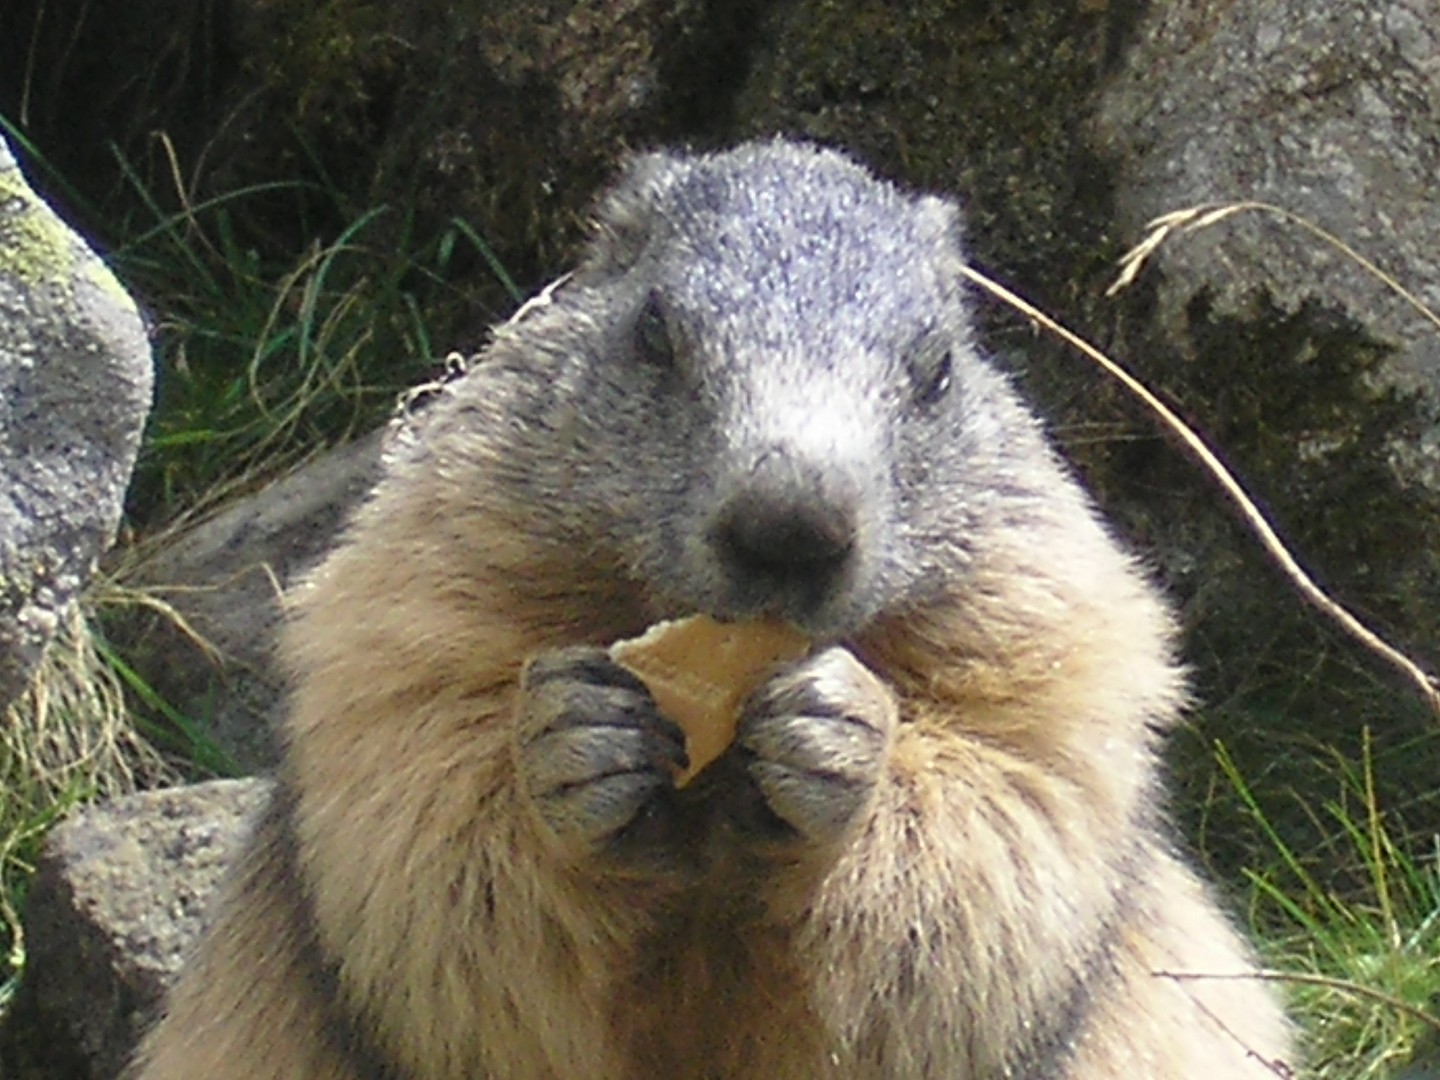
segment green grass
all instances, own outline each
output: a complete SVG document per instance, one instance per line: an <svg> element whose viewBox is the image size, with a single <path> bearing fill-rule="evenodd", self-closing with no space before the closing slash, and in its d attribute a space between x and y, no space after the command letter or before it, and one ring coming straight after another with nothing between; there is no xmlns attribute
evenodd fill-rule
<svg viewBox="0 0 1440 1080"><path fill-rule="evenodd" d="M1239 768L1222 747L1218 758L1234 792L1268 838L1273 857L1268 865L1251 871L1253 924L1269 966L1287 990L1293 1014L1304 1030L1306 1075L1314 1080L1384 1080L1440 1031L1440 836L1399 832L1376 780L1368 737L1359 762L1333 758L1334 795L1305 809L1329 821L1334 842L1327 852L1324 877L1276 831Z"/></svg>
<svg viewBox="0 0 1440 1080"><path fill-rule="evenodd" d="M377 205L354 216L330 240L312 240L285 262L266 261L239 239L236 221L248 200L285 192L285 185L266 185L170 214L151 204L156 222L112 252L117 271L160 313L156 327L161 349L159 401L132 490L133 514L143 525L208 508L228 495L379 422L403 390L434 372L441 362L426 313L455 307L458 298L444 275L458 243L465 242L494 258L471 227L452 221L432 237L418 238L402 228L402 252L391 250L399 210Z"/></svg>

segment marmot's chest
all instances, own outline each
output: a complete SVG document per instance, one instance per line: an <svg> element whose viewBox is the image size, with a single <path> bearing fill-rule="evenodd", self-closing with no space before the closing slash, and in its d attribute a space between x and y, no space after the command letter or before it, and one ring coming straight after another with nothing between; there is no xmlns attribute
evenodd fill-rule
<svg viewBox="0 0 1440 1080"><path fill-rule="evenodd" d="M647 943L630 976L615 983L610 1028L632 1066L624 1080L777 1080L835 1075L836 1058L825 1050L824 1026L813 1010L813 995L789 931L711 919L697 912L693 917L674 921Z"/></svg>

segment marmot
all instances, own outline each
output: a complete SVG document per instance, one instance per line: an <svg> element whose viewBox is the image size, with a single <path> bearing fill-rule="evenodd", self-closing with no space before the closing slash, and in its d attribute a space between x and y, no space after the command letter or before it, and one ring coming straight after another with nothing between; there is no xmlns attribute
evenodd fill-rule
<svg viewBox="0 0 1440 1080"><path fill-rule="evenodd" d="M277 795L133 1074L143 1080L745 1080L1042 1078L1046 1080L1271 1080L1291 1051L1286 1021L1241 941L1166 838L1156 752L1185 702L1172 617L1134 561L1120 549L1005 378L979 353L966 303L958 209L946 199L900 191L834 151L776 140L709 155L640 155L600 206L597 231L577 272L497 334L484 359L418 414L342 543L298 594L285 646L295 679ZM678 729L602 647L658 621L692 614L790 622L816 644L749 698L732 748L683 791L672 779L686 755Z"/></svg>

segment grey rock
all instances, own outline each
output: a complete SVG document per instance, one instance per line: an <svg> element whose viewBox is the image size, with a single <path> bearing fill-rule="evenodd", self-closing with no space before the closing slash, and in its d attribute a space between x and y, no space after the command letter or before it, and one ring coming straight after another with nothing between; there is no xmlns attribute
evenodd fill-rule
<svg viewBox="0 0 1440 1080"><path fill-rule="evenodd" d="M220 781L130 796L89 808L52 831L27 899L24 919L28 964L22 997L7 1028L4 1075L24 1069L26 1075L104 1080L117 1075L203 925L207 904L268 795L270 784L262 780Z"/></svg>
<svg viewBox="0 0 1440 1080"><path fill-rule="evenodd" d="M1335 0L1321 5L1298 0L1217 5L1202 0L1152 5L1119 74L1102 95L1092 132L1098 149L1117 164L1120 233L1138 239L1151 217L1200 203L1256 200L1278 205L1336 234L1385 269L1432 308L1440 308L1440 206L1434 182L1440 170L1440 25L1433 0ZM1267 290L1283 309L1295 311L1307 298L1347 315L1398 348L1379 374L1386 384L1422 392L1440 416L1440 330L1330 247L1268 216L1245 215L1162 247L1159 315L1178 341L1187 305L1200 289L1208 290L1219 313L1243 314L1258 289ZM1440 492L1440 428L1413 446L1396 449L1408 475Z"/></svg>
<svg viewBox="0 0 1440 1080"><path fill-rule="evenodd" d="M149 342L135 305L93 251L30 189L5 143L0 138L0 706L24 691L33 669L102 552L112 543L151 399L152 371Z"/></svg>
<svg viewBox="0 0 1440 1080"><path fill-rule="evenodd" d="M269 722L279 704L284 682L275 653L275 639L283 614L281 596L332 544L350 512L373 484L380 461L383 433L378 433L333 450L154 549L143 562L126 568L125 582L169 604L209 648L203 649L169 617L140 609L110 630L131 662L168 703L185 715L203 720L205 732L238 771L261 770L275 761Z"/></svg>

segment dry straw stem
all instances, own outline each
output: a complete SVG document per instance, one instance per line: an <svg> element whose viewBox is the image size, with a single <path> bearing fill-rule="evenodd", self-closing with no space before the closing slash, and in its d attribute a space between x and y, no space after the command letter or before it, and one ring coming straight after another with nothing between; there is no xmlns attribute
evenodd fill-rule
<svg viewBox="0 0 1440 1080"><path fill-rule="evenodd" d="M1291 580L1302 596L1368 649L1409 677L1436 715L1440 717L1440 686L1415 662L1371 631L1351 612L1328 595L1299 564L1235 476L1224 465L1201 437L1140 381L1102 351L997 282L969 266L963 266L962 275L1023 314L1091 359L1137 397L1178 436L1184 445L1217 480L1269 554ZM1111 293L1133 279L1143 261L1174 229L1210 224L1247 205L1260 207L1264 204L1236 204L1232 207L1183 211L1157 219L1158 227L1122 261L1123 271ZM1326 237L1324 231L1309 225L1310 230ZM1400 290L1413 303L1420 304L1412 295Z"/></svg>
<svg viewBox="0 0 1440 1080"><path fill-rule="evenodd" d="M65 616L60 633L49 646L26 692L5 708L0 729L0 779L57 797L77 783L105 794L127 792L135 786L137 765L141 773L157 771L162 767L157 757L131 728L120 685L99 654L84 612L77 606Z"/></svg>
<svg viewBox="0 0 1440 1080"><path fill-rule="evenodd" d="M1267 970L1233 975L1216 973L1186 972L1160 970L1152 972L1154 976L1180 982L1241 980L1252 980L1314 986L1377 1002L1409 1017L1436 1034L1440 1034L1440 1018L1390 994L1353 981L1318 974Z"/></svg>
<svg viewBox="0 0 1440 1080"><path fill-rule="evenodd" d="M1167 978L1180 984L1183 992L1189 996L1193 1004L1244 1051L1247 1056L1282 1080L1296 1080L1296 1074L1293 1068L1285 1061L1265 1057L1251 1047L1234 1031L1202 1000L1184 985L1186 980L1199 979L1264 979L1264 975L1252 972L1233 975L1218 975L1179 973L1164 971L1151 971L1152 975L1159 978Z"/></svg>
<svg viewBox="0 0 1440 1080"><path fill-rule="evenodd" d="M1120 259L1121 272L1106 291L1106 296L1114 296L1133 282L1148 259L1171 235L1199 231L1243 212L1259 212L1274 216L1301 229L1340 252L1403 299L1431 324L1440 330L1440 317L1397 280L1338 237L1307 219L1275 205L1256 201L1243 201L1227 204L1205 204L1171 212L1151 220L1146 237Z"/></svg>
<svg viewBox="0 0 1440 1080"><path fill-rule="evenodd" d="M222 652L192 625L178 609L164 599L164 595L178 595L217 592L227 587L255 567L246 567L221 582L204 586L162 586L136 587L122 584L115 580L106 581L96 592L94 602L96 607L142 608L152 611L169 624L202 653L209 662L219 665L223 660ZM282 590L278 580L268 565L260 564L261 571L267 575L278 597Z"/></svg>

